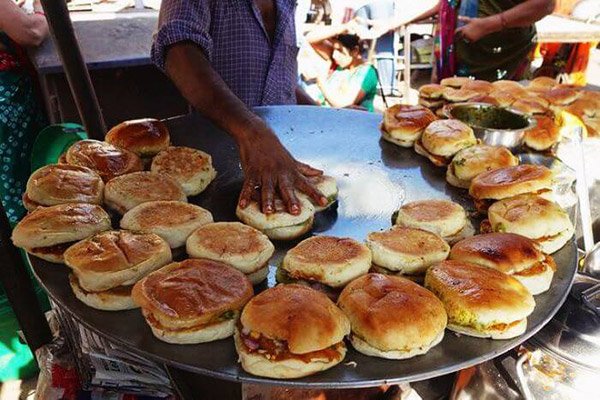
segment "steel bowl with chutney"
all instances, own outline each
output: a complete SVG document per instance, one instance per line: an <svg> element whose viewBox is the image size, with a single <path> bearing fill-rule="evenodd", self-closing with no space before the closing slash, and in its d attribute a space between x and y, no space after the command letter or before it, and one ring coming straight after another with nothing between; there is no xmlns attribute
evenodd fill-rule
<svg viewBox="0 0 600 400"><path fill-rule="evenodd" d="M456 104L449 104L444 107L444 115L448 118L460 120L470 126L474 131L476 137L482 140L485 144L504 146L512 150L519 148L523 142L524 134L526 130L533 128L536 124L535 119L515 110L496 106L484 103L458 103Z"/></svg>

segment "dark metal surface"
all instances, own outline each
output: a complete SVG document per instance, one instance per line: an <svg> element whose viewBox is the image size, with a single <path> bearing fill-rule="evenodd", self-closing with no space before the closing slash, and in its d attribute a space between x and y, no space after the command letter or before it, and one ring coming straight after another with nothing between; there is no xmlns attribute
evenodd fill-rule
<svg viewBox="0 0 600 400"><path fill-rule="evenodd" d="M77 108L89 137L93 139L103 139L106 132L106 127L96 95L78 43L72 25L65 0L42 0L43 9L46 14L51 35L55 44L66 74Z"/></svg>
<svg viewBox="0 0 600 400"><path fill-rule="evenodd" d="M2 202L0 202L0 258L2 262L0 266L0 285L4 290L26 340L33 353L43 345L50 343L52 337L49 326L39 303L26 267L18 249L11 243L10 236L12 230Z"/></svg>
<svg viewBox="0 0 600 400"><path fill-rule="evenodd" d="M350 349L343 363L332 369L307 378L285 381L269 380L244 373L236 362L237 356L231 339L200 345L171 345L155 339L139 311L105 312L89 308L75 298L67 282L67 268L34 260L35 272L52 297L83 323L104 336L129 346L143 355L195 372L229 380L310 387L342 388L378 385L384 383L422 380L452 372L487 360L507 351L536 333L559 308L568 292L576 269L576 249L573 241L555 255L558 266L551 290L536 297L537 306L530 318L527 332L519 338L505 341L497 341L460 336L447 331L443 342L425 355L402 361L392 361L364 356ZM302 107L271 107L256 110L275 130L283 142L297 158L325 170L337 178L340 191L338 210L318 216L316 231L363 240L369 232L389 228L391 214L404 202L421 199L448 198L458 202L471 211L473 207L465 192L447 185L444 179L444 170L434 167L424 158L407 149L402 149L379 140L378 125L382 116L355 111ZM235 143L198 115L168 120L174 144L200 148L212 154L218 176L204 193L189 200L211 210L216 221L235 220L234 210L242 179ZM274 283L274 267L293 243L275 243L278 250L271 261L270 286Z"/></svg>

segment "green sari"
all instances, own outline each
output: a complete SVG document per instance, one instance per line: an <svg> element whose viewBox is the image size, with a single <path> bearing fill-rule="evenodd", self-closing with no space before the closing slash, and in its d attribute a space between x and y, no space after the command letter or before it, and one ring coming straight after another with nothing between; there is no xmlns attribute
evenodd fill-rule
<svg viewBox="0 0 600 400"><path fill-rule="evenodd" d="M45 119L41 108L38 103L32 80L23 66L17 59L16 50L11 44L7 36L0 32L0 41L7 50L0 50L0 55L4 61L0 68L0 195L3 205L11 223L15 224L25 213L21 200L30 172L30 156L33 143L37 134L45 124Z"/></svg>
<svg viewBox="0 0 600 400"><path fill-rule="evenodd" d="M486 36L474 43L468 43L462 39L457 39L455 43L457 63L457 75L464 76L472 76L476 78L491 81L503 79L511 79L516 80L520 79L529 63L529 55L535 44L533 40L536 34L535 25L522 28L512 28L493 33ZM477 16L481 18L495 15L512 8L525 0L479 0Z"/></svg>

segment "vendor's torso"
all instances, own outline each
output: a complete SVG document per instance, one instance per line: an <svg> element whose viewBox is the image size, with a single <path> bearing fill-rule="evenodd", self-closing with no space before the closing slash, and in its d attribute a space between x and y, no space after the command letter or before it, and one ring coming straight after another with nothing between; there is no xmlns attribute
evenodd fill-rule
<svg viewBox="0 0 600 400"><path fill-rule="evenodd" d="M249 106L287 104L296 103L295 90L297 83L297 51L294 22L294 0L231 0L229 1L212 1L210 33L213 48L211 60L213 67L237 96Z"/></svg>

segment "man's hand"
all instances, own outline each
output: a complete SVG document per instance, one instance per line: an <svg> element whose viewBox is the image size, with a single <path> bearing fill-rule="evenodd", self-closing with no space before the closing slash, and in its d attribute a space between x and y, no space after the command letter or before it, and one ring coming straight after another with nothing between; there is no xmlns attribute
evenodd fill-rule
<svg viewBox="0 0 600 400"><path fill-rule="evenodd" d="M322 175L322 171L313 168L294 159L268 127L264 126L261 131L250 135L239 142L240 157L245 178L239 201L239 207L246 208L253 198L260 198L262 213L269 214L275 212L275 199L278 197L282 199L289 213L295 215L299 214L301 210L300 202L296 195L296 191L302 192L310 197L313 202L323 206L327 204L327 200L309 181L307 177Z"/></svg>
<svg viewBox="0 0 600 400"><path fill-rule="evenodd" d="M469 42L475 42L479 40L483 37L491 33L501 30L502 27L500 19L495 16L483 18L472 18L463 16L459 16L459 21L464 22L465 25L456 29L455 33L466 41Z"/></svg>

